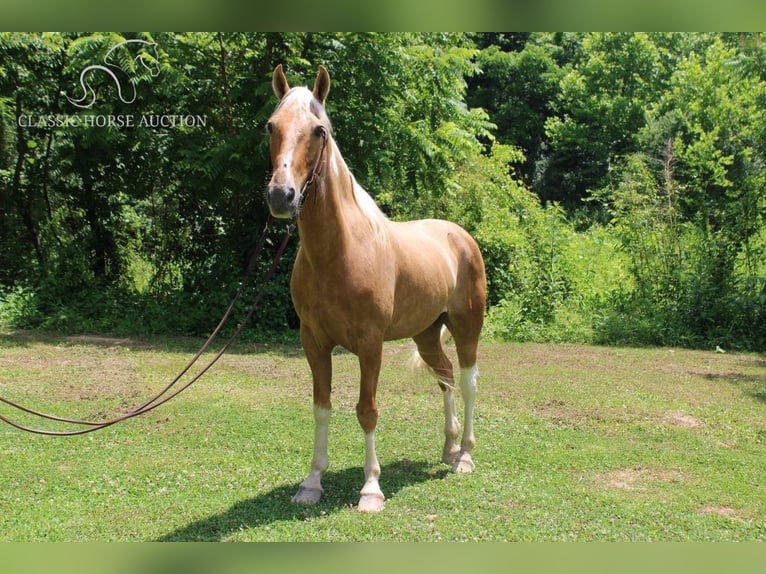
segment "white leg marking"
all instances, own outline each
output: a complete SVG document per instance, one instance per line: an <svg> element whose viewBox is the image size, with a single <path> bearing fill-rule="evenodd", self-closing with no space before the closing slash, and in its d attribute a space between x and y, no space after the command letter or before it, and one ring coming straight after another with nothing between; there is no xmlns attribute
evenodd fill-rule
<svg viewBox="0 0 766 574"><path fill-rule="evenodd" d="M307 478L300 484L298 492L292 498L293 502L304 504L314 504L320 501L323 490L321 484L321 476L329 466L328 449L328 430L331 413L330 409L314 405L315 428L314 437L314 451L311 466L311 470Z"/></svg>
<svg viewBox="0 0 766 574"><path fill-rule="evenodd" d="M364 473L366 482L360 493L360 498L358 508L359 512L377 512L383 509L385 498L379 486L380 466L376 455L374 431L365 434L365 444L366 448Z"/></svg>
<svg viewBox="0 0 766 574"><path fill-rule="evenodd" d="M473 412L477 391L477 385L476 381L478 373L477 367L475 366L461 369L460 386L465 408L464 429L462 438L460 451L453 465L453 471L466 473L472 472L474 468L474 464L471 456L471 452L475 444L475 439L473 429Z"/></svg>
<svg viewBox="0 0 766 574"><path fill-rule="evenodd" d="M444 430L445 438L445 442L443 450L442 462L449 464L453 464L460 450L457 442L460 431L460 426L456 415L455 402L453 389L454 383L450 382L445 384L445 389L443 393L445 424Z"/></svg>

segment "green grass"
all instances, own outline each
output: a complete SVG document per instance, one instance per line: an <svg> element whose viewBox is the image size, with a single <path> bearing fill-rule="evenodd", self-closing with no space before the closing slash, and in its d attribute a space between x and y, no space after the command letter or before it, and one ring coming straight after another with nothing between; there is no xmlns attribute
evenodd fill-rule
<svg viewBox="0 0 766 574"><path fill-rule="evenodd" d="M309 467L313 426L308 368L299 347L239 345L188 391L152 413L92 434L71 438L38 437L0 426L0 541L157 540L290 541L591 540L741 541L766 539L766 362L760 356L666 349L634 349L563 345L485 343L482 348L476 426L475 473L455 476L440 461L443 422L440 393L434 381L414 379L406 367L408 343L387 344L378 395L380 415L377 438L386 508L380 515L364 515L353 510L363 481L364 440L355 418L358 367L354 356L338 352L334 365L334 412L330 430L330 467L324 479L325 497L316 507L295 506L289 501ZM62 414L86 418L108 416L151 395L173 377L201 343L195 340L127 340L58 337L31 333L0 333L0 395Z"/></svg>

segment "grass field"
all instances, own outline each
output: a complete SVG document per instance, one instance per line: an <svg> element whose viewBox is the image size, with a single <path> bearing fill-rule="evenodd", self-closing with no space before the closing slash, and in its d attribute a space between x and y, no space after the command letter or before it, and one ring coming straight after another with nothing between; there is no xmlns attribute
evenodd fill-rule
<svg viewBox="0 0 766 574"><path fill-rule="evenodd" d="M323 481L326 495L316 507L298 507L289 501L310 466L313 425L308 367L298 347L239 345L187 392L148 415L82 437L60 438L28 435L3 424L0 428L0 541L156 540L277 541L441 540L578 541L606 540L733 541L766 540L766 361L761 356L671 349L636 349L559 345L485 343L482 348L476 423L475 473L455 476L440 461L443 422L440 392L434 381L415 379L405 366L412 347L398 343L386 346L379 393L380 418L377 439L386 509L378 515L364 515L353 510L363 481L364 443L355 415L358 368L354 356L338 352L334 364L334 411L330 431L330 467ZM60 414L87 418L108 416L140 402L165 385L199 347L199 340L123 340L93 337L66 338L32 333L0 333L0 395ZM3 405L2 414L17 416Z"/></svg>

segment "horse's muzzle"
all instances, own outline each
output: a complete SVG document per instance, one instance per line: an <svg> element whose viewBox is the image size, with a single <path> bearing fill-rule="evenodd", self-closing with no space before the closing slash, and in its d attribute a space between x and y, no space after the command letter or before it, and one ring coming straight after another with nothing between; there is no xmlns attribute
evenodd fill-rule
<svg viewBox="0 0 766 574"><path fill-rule="evenodd" d="M296 191L293 186L285 185L270 185L267 190L266 197L270 211L273 217L278 218L294 218L297 214L298 207L296 196Z"/></svg>

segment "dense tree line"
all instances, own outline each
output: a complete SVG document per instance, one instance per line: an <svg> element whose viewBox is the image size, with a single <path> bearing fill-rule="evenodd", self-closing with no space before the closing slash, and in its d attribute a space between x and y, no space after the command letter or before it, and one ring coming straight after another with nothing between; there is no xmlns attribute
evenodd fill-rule
<svg viewBox="0 0 766 574"><path fill-rule="evenodd" d="M282 62L292 83L310 82L320 62L330 70L333 83L327 106L337 142L356 176L391 218L448 217L476 235L487 259L490 288L488 332L505 338L728 346L760 349L764 341L764 248L766 51L760 34L622 33L349 34L345 33L157 33L34 34L2 33L0 47L0 320L10 325L75 330L203 334L210 329L232 295L267 214L262 192L269 167L264 123L275 103L270 86L271 70ZM288 263L280 271L253 332L259 335L289 332L296 325L287 294Z"/></svg>

